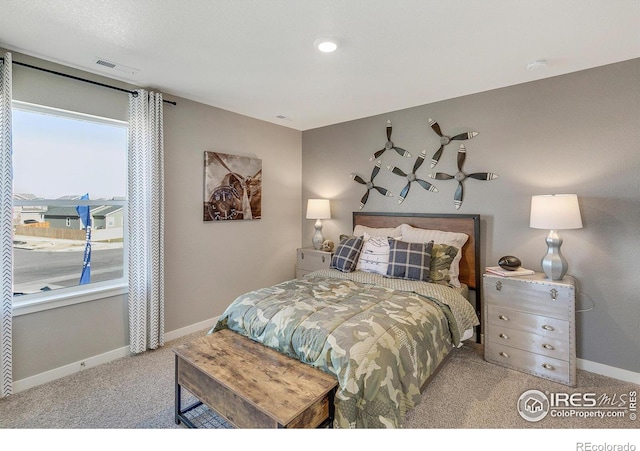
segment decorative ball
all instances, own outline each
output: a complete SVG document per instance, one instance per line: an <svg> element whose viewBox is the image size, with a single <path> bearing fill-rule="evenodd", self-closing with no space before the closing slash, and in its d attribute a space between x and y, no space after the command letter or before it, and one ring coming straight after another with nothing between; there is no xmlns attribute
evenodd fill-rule
<svg viewBox="0 0 640 451"><path fill-rule="evenodd" d="M322 243L321 250L328 252L329 252L333 251L334 247L334 242L330 240L326 240Z"/></svg>
<svg viewBox="0 0 640 451"><path fill-rule="evenodd" d="M521 263L520 259L514 256L502 256L498 261L498 265L502 268L509 271L513 271L521 267Z"/></svg>

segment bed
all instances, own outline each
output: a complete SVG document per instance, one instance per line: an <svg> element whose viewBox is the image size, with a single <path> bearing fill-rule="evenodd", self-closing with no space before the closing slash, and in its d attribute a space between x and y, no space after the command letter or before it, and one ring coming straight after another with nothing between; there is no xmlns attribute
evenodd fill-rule
<svg viewBox="0 0 640 451"><path fill-rule="evenodd" d="M406 413L420 402L422 390L454 350L475 335L479 341L480 334L478 313L481 309L479 254L479 215L392 214L355 212L353 216L353 229L343 236L333 256L330 269L313 272L302 277L241 295L230 304L209 333L229 329L336 377L338 385L334 401L335 407L334 428L401 428ZM475 308L469 300L469 292L475 292Z"/></svg>

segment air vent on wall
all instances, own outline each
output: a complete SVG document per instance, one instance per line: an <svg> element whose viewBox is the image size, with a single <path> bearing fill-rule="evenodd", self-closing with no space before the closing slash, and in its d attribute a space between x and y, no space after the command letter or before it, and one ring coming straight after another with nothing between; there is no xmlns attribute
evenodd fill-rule
<svg viewBox="0 0 640 451"><path fill-rule="evenodd" d="M114 68L117 66L115 63L108 62L101 59L99 59L96 61L96 65L97 64L108 67L113 69Z"/></svg>
<svg viewBox="0 0 640 451"><path fill-rule="evenodd" d="M94 61L95 64L101 66L101 68L107 69L110 71L116 71L124 73L130 75L136 75L139 71L139 69L132 68L118 63L112 62L102 58L96 58Z"/></svg>

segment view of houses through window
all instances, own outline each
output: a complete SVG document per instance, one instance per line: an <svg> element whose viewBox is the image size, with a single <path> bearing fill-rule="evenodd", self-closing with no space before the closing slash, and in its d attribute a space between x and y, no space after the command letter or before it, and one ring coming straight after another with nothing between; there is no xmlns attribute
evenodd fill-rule
<svg viewBox="0 0 640 451"><path fill-rule="evenodd" d="M28 104L14 102L13 108L14 234L14 297L16 301L26 295L33 296L56 289L123 280L125 255L124 236L126 204L127 173L126 160L128 123Z"/></svg>

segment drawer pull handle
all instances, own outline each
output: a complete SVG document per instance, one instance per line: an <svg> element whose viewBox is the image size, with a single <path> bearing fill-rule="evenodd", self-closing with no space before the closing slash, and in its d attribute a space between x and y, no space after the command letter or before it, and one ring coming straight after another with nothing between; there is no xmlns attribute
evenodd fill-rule
<svg viewBox="0 0 640 451"><path fill-rule="evenodd" d="M305 253L301 252L301 257L302 261L304 258L304 254Z"/></svg>
<svg viewBox="0 0 640 451"><path fill-rule="evenodd" d="M325 256L322 256L322 261L324 264L325 260Z"/></svg>
<svg viewBox="0 0 640 451"><path fill-rule="evenodd" d="M556 301L557 300L558 292L555 288L550 290L551 299L554 301Z"/></svg>
<svg viewBox="0 0 640 451"><path fill-rule="evenodd" d="M549 344L546 344L546 343L542 345L543 348L549 350L555 350L555 348L553 345Z"/></svg>
<svg viewBox="0 0 640 451"><path fill-rule="evenodd" d="M553 331L555 330L553 326L547 325L543 325L542 328L543 329L547 331Z"/></svg>
<svg viewBox="0 0 640 451"><path fill-rule="evenodd" d="M542 364L542 366L544 369L551 370L555 370L555 367L552 365L547 363L543 363L545 364Z"/></svg>
<svg viewBox="0 0 640 451"><path fill-rule="evenodd" d="M499 336L499 338L505 339L509 339L509 336L503 333L500 333Z"/></svg>
<svg viewBox="0 0 640 451"><path fill-rule="evenodd" d="M497 291L501 291L502 287L502 282L498 280L495 284L496 288Z"/></svg>
<svg viewBox="0 0 640 451"><path fill-rule="evenodd" d="M500 320L509 321L509 318L507 316L503 315L499 315L498 317Z"/></svg>
<svg viewBox="0 0 640 451"><path fill-rule="evenodd" d="M509 358L509 355L505 352L502 351L498 354L501 356L507 358Z"/></svg>

